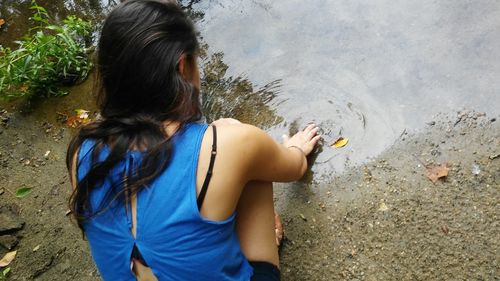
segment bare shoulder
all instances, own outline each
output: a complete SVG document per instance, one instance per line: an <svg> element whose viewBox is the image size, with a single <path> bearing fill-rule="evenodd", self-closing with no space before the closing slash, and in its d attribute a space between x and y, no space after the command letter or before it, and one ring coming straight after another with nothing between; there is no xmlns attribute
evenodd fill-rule
<svg viewBox="0 0 500 281"><path fill-rule="evenodd" d="M230 168L236 174L244 173L248 169L249 163L253 161L261 143L259 139L267 137L266 133L260 129L254 126L240 123L236 124L218 123L220 124L216 124L217 140L217 163L216 168L222 166L226 169ZM200 155L200 162L203 169L203 163L206 163L210 156L210 153L213 140L213 130L208 127L203 138Z"/></svg>
<svg viewBox="0 0 500 281"><path fill-rule="evenodd" d="M250 154L254 150L258 150L258 147L264 143L270 138L267 133L260 129L252 125L240 123L241 124L229 124L217 125L217 133L218 141L223 149L234 151L243 151Z"/></svg>

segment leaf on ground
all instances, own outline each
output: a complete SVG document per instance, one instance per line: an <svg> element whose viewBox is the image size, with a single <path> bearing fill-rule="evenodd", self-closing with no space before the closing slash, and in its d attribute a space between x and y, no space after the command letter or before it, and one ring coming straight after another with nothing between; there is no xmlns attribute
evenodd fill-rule
<svg viewBox="0 0 500 281"><path fill-rule="evenodd" d="M435 183L439 180L438 179L448 176L449 171L449 167L448 164L442 164L440 165L430 165L426 167L427 169L427 177L434 183Z"/></svg>
<svg viewBox="0 0 500 281"><path fill-rule="evenodd" d="M66 123L67 126L75 128L81 125L89 124L87 123L91 122L91 119L89 117L90 111L89 111L82 109L77 109L75 110L76 114L77 115L67 118Z"/></svg>
<svg viewBox="0 0 500 281"><path fill-rule="evenodd" d="M24 85L20 87L19 90L19 91L24 93L28 92L29 88L29 86L25 85Z"/></svg>
<svg viewBox="0 0 500 281"><path fill-rule="evenodd" d="M89 117L89 113L91 112L81 109L76 109L75 111L77 115L80 119L88 119Z"/></svg>
<svg viewBox="0 0 500 281"><path fill-rule="evenodd" d="M68 118L67 117L66 124L67 126L75 128L76 127L80 124L80 120L78 116L72 116Z"/></svg>
<svg viewBox="0 0 500 281"><path fill-rule="evenodd" d="M340 137L334 141L330 146L336 148L340 148L346 146L349 141L349 139L347 138Z"/></svg>
<svg viewBox="0 0 500 281"><path fill-rule="evenodd" d="M0 27L1 27L5 24L5 20L1 18L0 19Z"/></svg>
<svg viewBox="0 0 500 281"><path fill-rule="evenodd" d="M3 269L2 273L3 277L6 277L9 273L11 270L11 269L12 268L8 267L4 269Z"/></svg>
<svg viewBox="0 0 500 281"><path fill-rule="evenodd" d="M22 186L16 190L15 196L18 198L22 198L26 197L30 192L31 194L32 188L26 186Z"/></svg>
<svg viewBox="0 0 500 281"><path fill-rule="evenodd" d="M0 261L0 267L5 267L9 265L14 259L17 253L17 251L11 251L4 255L4 256Z"/></svg>

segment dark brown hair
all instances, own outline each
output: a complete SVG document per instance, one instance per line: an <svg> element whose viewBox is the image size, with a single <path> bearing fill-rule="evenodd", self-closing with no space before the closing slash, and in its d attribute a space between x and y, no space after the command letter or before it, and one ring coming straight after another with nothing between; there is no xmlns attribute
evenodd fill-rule
<svg viewBox="0 0 500 281"><path fill-rule="evenodd" d="M90 170L80 180L72 184L76 187L70 198L70 207L82 231L85 221L102 211L113 201L124 202L129 194L137 192L153 180L166 169L172 150L172 145L164 127L164 121L176 121L181 125L201 119L199 91L191 82L183 78L178 69L179 61L184 54L190 63L195 64L195 56L198 46L195 30L193 24L181 8L174 1L148 0L129 0L117 6L108 16L104 23L97 48L97 80L99 87L96 88L97 100L102 119L83 126L72 140L68 148L66 162L69 171L78 170L73 164L73 157L85 140L89 139L93 141L94 147L89 155L91 164ZM144 157L133 174L119 176L121 180L113 182L100 206L91 206L89 197L92 191L104 183L113 168L124 161L127 153L131 148L139 148L144 151ZM105 146L110 152L104 160L98 158Z"/></svg>

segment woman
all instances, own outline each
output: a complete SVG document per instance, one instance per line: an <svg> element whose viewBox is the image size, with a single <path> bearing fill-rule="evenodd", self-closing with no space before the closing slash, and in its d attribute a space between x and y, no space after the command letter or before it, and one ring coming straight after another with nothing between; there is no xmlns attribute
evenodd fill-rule
<svg viewBox="0 0 500 281"><path fill-rule="evenodd" d="M275 238L272 181L294 181L302 176L307 166L306 155L310 153L318 141L318 128L312 124L280 145L258 128L227 119L220 120L211 126L200 123L201 113L199 98L200 82L196 59L198 44L193 25L178 5L170 1L152 0L131 0L118 5L109 15L104 24L97 50L97 68L101 86L97 96L102 119L82 127L69 145L67 161L74 188L70 201L70 205L80 227L88 240L93 257L104 280L128 280L143 279L176 280L279 280L279 261Z"/></svg>

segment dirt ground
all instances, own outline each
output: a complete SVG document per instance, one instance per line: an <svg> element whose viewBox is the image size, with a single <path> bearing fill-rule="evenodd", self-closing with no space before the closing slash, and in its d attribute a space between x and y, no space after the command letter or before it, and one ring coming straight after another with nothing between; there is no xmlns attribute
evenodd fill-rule
<svg viewBox="0 0 500 281"><path fill-rule="evenodd" d="M282 280L499 280L500 203L500 122L495 118L471 111L438 116L422 132L412 135L402 135L395 145L383 154L365 165L336 176L333 183L321 187L299 184L276 185L275 191L277 208L282 216L286 230L286 238L281 253ZM54 122L46 122L32 115L1 110L0 118L0 257L11 249L17 250L17 256L11 264L7 280L100 280L89 254L88 248L79 231L66 215L70 188L64 162L66 146L69 140L70 130ZM446 164L449 168L449 175L434 184L426 176L428 164ZM13 195L20 186L32 187L33 191L21 200Z"/></svg>

